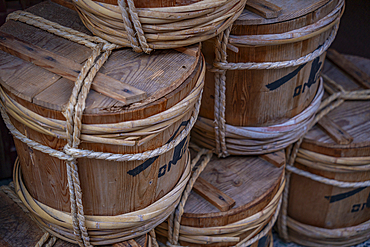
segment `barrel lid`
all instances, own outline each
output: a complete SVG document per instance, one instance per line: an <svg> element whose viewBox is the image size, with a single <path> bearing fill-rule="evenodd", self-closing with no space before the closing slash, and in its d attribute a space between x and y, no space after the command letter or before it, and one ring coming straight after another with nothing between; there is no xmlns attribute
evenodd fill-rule
<svg viewBox="0 0 370 247"><path fill-rule="evenodd" d="M332 0L312 0L308 1L306 0L267 0L269 1L261 0L253 0L251 1L247 1L247 5L245 9L234 24L237 25L260 25L265 24L276 23L294 19L303 16L320 8ZM261 10L265 9L270 11L274 8L274 11L281 10L275 15L273 15L278 17L270 18L266 18L256 13L252 12L250 6L253 4L258 4L253 6L261 7L262 6Z"/></svg>
<svg viewBox="0 0 370 247"><path fill-rule="evenodd" d="M85 114L129 114L133 115L135 110L155 105L162 111L174 105L189 93L199 74L196 68L200 68L200 59L199 45L173 50L164 50L154 51L151 55L135 53L131 49L125 48L114 51L99 72L100 80L96 75L92 88L87 97ZM73 76L77 77L79 70L92 52L90 48L73 42L24 23L10 20L0 28L0 50L12 50L11 54L0 51L0 84L8 91L22 100L45 108L50 110L63 111L70 97L74 83ZM91 34L85 27L75 11L51 2L43 2L28 9L27 11L36 15L84 33ZM120 97L133 94L135 95L126 104ZM157 114L158 109L145 112L150 115ZM103 84L99 84L100 89L96 89L97 81ZM137 117L146 117L139 113L136 113ZM156 101L165 98L161 104ZM55 70L49 70L53 65ZM181 93L175 90L182 90Z"/></svg>
<svg viewBox="0 0 370 247"><path fill-rule="evenodd" d="M279 187L284 170L285 158L285 151L281 151L273 153L259 156L231 156L224 159L220 159L214 156L199 177L209 183L235 201L235 205L231 209L222 211L202 197L199 192L194 192L195 187L191 192L189 197L185 204L184 213L181 219L181 225L204 227L220 226L232 223L245 218L262 210L271 200Z"/></svg>
<svg viewBox="0 0 370 247"><path fill-rule="evenodd" d="M307 150L336 157L343 157L370 156L370 101L359 100L357 101L346 101L325 116L324 122L321 121L312 128L306 135L301 147ZM323 73L340 85L347 91L352 91L365 89L347 74L334 65L331 61L326 59L323 69ZM355 65L364 72L370 75L370 60L365 58L345 55L344 57ZM328 134L330 130L334 131L336 137L332 137ZM327 93L324 98L328 97Z"/></svg>

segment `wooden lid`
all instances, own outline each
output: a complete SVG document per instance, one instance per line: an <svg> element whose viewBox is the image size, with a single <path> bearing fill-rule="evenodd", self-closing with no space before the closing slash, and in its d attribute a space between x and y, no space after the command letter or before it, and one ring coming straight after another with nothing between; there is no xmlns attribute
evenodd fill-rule
<svg viewBox="0 0 370 247"><path fill-rule="evenodd" d="M327 114L323 120L322 120L309 131L302 144L302 148L319 153L337 157L343 157L370 156L370 101L361 100L357 101L346 101L334 110ZM340 85L346 90L351 91L365 89L360 85L346 73L342 71L327 59L323 69L323 73ZM352 63L364 72L370 75L370 60L368 59L352 56L344 56L348 60L346 66L351 66L348 62ZM335 133L329 136L330 130ZM325 94L324 98L329 96Z"/></svg>
<svg viewBox="0 0 370 247"><path fill-rule="evenodd" d="M294 19L303 16L320 8L332 0L309 0L311 1L303 0L267 0L269 1L261 0L248 0L246 8L234 24L237 25L258 25L274 23L282 22ZM275 14L268 16L268 12L275 11Z"/></svg>
<svg viewBox="0 0 370 247"><path fill-rule="evenodd" d="M280 183L284 171L285 155L283 151L260 156L233 156L223 159L219 159L214 156L200 176L201 181L205 181L215 187L215 191L220 191L235 201L235 205L230 209L222 212L209 202L193 190L187 200L181 222L182 225L198 227L200 226L204 227L221 226L243 219L260 211L269 203L276 193Z"/></svg>
<svg viewBox="0 0 370 247"><path fill-rule="evenodd" d="M87 97L84 122L95 122L87 119L89 114L93 117L102 115L115 116L114 122L148 117L172 107L190 92L198 77L199 57L199 44L190 47L173 50L164 50L154 51L151 55L135 53L130 49L115 50L96 76L91 90ZM0 49L6 50L13 55L0 51L0 70L1 84L6 90L14 95L23 104L32 103L50 110L63 111L69 99L74 83L73 76L77 77L79 70L91 53L91 49L37 28L17 21L9 21L0 28ZM75 11L50 2L43 2L27 10L36 15L60 24L91 35L91 33L86 29ZM127 94L129 98L133 93L134 97L126 103L116 100ZM58 112L56 118L63 118Z"/></svg>

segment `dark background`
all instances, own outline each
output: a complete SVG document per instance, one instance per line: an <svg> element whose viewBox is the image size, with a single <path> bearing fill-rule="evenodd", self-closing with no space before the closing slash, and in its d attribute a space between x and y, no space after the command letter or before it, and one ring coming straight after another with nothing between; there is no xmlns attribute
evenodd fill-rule
<svg viewBox="0 0 370 247"><path fill-rule="evenodd" d="M342 18L339 30L336 39L331 47L342 53L365 57L370 59L370 0L346 0L346 9ZM4 184L8 182L12 172L12 168L16 155L16 153L12 139L1 118L0 123L0 179L8 179L0 182ZM40 0L19 0L13 1L0 0L0 26L5 20L7 13L20 9L24 9L42 1Z"/></svg>

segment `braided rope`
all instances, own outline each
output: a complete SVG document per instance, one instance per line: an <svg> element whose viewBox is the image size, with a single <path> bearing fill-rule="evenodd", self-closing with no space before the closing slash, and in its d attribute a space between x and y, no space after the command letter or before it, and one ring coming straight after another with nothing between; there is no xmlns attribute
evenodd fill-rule
<svg viewBox="0 0 370 247"><path fill-rule="evenodd" d="M84 157L121 161L143 160L160 155L172 149L180 143L183 139L187 137L196 120L199 110L204 77L200 76L196 86L186 100L191 100L192 103L183 100L173 108L181 111L184 106L188 109L195 103L192 116L188 124L173 141L157 149L147 151L141 154L108 154L86 150L79 150L78 147L80 143L82 123L82 115L85 108L85 102L93 80L98 71L104 64L113 50L119 47L100 38L87 35L25 12L18 12L9 16L7 20L17 20L40 28L49 32L94 49L93 52L82 68L77 78L70 98L65 111L63 113L66 118L66 124L65 131L67 139L67 143L64 148L64 152L57 151L33 141L22 134L13 126L6 111L9 110L17 120L18 115L11 109L7 109L7 97L2 89L0 110L6 124L9 129L15 137L31 147L42 152L66 161L68 183L71 205L71 214L73 234L75 238L76 243L82 246L92 246L91 243L87 223L90 224L85 217L82 202L82 192L80 184L77 162L77 158ZM59 234L63 231L54 231L59 228L51 223L45 224L42 218L35 218L39 224L44 225L45 230L52 231L54 235L65 239L67 237ZM135 10L132 1L128 0L130 16L135 19ZM144 45L146 41L139 37L144 35L138 33L140 44L145 49L143 50L149 53L148 47ZM51 247L56 240L54 236L47 245ZM154 245L157 246L155 236L151 234ZM46 236L39 243L46 243ZM134 20L135 31L139 28ZM201 75L204 75L204 65ZM176 191L180 191L182 187L180 189L176 187ZM36 210L27 204L30 209ZM184 180L180 183L185 185ZM55 230L48 229L49 226ZM46 219L51 219L49 215ZM147 230L141 234L146 234ZM23 186L19 184L16 186Z"/></svg>
<svg viewBox="0 0 370 247"><path fill-rule="evenodd" d="M284 179L281 180L280 188L271 201L267 204L263 210L253 215L239 221L220 227L214 227L202 228L183 226L180 225L182 215L183 215L186 202L188 198L196 180L212 158L212 153L210 150L202 149L192 143L188 146L198 151L197 156L192 160L192 164L196 164L202 155L206 154L206 156L193 173L184 191L181 199L174 213L173 212L167 220L167 241L166 246L171 247L182 247L179 243L179 239L197 244L206 244L224 242L238 242L234 247L246 247L256 242L268 234L278 217L282 200L282 193L284 189L285 183ZM241 240L237 236L251 229L255 229L248 236ZM161 235L166 234L160 229L166 229L166 226L158 225L159 234ZM267 225L263 223L269 221ZM208 236L199 236L203 234Z"/></svg>
<svg viewBox="0 0 370 247"><path fill-rule="evenodd" d="M329 179L294 167L294 164L297 160L297 156L299 156L300 146L304 137L301 137L297 142L292 145L286 168L287 172L286 176L287 180L287 184L284 190L282 207L278 221L278 226L279 234L285 241L289 242L290 238L288 232L288 227L293 228L297 231L298 225L302 227L304 226L306 230L312 226L305 225L301 223L295 223L288 215L288 211L289 189L291 173L297 174L318 182L341 188L351 188L366 187L370 186L370 181L356 182L348 182L338 181L334 179ZM325 83L330 84L340 91L335 93L327 87L325 87L327 92L332 94L322 102L314 120L309 128L305 132L303 136L323 117L339 106L346 100L370 100L370 90L346 91L337 83L324 75ZM348 227L350 228L344 228L354 236L358 236L359 240L361 238L361 234L356 227L354 228ZM322 228L312 227L312 228L316 229L317 234L321 236ZM340 159L346 160L344 158L332 158L341 163ZM322 155L317 157L323 159L327 158ZM329 230L336 233L336 230L340 231L340 229ZM302 231L302 235L306 235L306 231ZM361 160L359 164L364 164ZM322 168L319 164L319 169ZM348 167L343 169L349 169ZM367 170L366 168L362 168Z"/></svg>
<svg viewBox="0 0 370 247"><path fill-rule="evenodd" d="M331 33L322 46L321 46L314 51L306 55L294 60L278 62L268 62L258 63L254 62L242 63L233 63L227 62L227 53L226 51L229 40L234 40L233 44L239 45L239 43L234 41L238 38L230 38L231 27L227 29L217 36L215 44L215 59L213 65L210 71L215 73L214 77L215 83L214 121L215 142L216 146L215 152L221 157L225 157L229 155L226 142L227 130L225 116L226 102L225 98L226 88L226 70L244 70L279 69L297 66L309 62L322 55L334 41L339 25L339 21L344 9L344 2L343 0L338 3L338 6L325 18L319 21L318 25L314 25L315 29L322 29L315 32L315 36L325 31L329 28L332 28ZM288 35L281 35L286 38L285 43L291 43L296 41L290 38L298 32L298 36L302 34L302 29L301 29L290 31ZM264 44L257 36L253 45ZM297 139L296 137L295 140L288 142L285 139L285 147ZM232 126L236 131L240 131L243 128ZM312 29L312 26L308 26L303 29L306 31ZM251 151L247 154L257 154L261 152ZM233 154L245 154L245 151L241 152L233 152ZM270 36L264 35L268 41ZM253 35L248 37L253 39ZM243 39L243 35L239 38Z"/></svg>
<svg viewBox="0 0 370 247"><path fill-rule="evenodd" d="M235 155L253 155L266 153L266 151L277 151L284 148L298 140L312 124L316 112L319 108L322 97L324 93L322 78L320 80L320 84L316 95L310 105L302 112L291 119L281 124L264 127L239 127L226 124L225 139L226 146L229 153ZM199 117L192 132L192 137L194 141L208 148L212 148L214 141L213 135L217 128L213 129L214 124L208 118Z"/></svg>

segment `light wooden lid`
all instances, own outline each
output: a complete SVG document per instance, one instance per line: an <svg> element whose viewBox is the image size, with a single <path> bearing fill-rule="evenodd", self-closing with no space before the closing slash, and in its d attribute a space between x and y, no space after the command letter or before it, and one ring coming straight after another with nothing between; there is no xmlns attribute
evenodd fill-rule
<svg viewBox="0 0 370 247"><path fill-rule="evenodd" d="M282 9L281 10L276 18L265 18L258 14L254 13L247 9L246 8L233 25L258 25L274 23L282 22L303 16L320 8L332 0L308 0L310 1L304 0L268 0L267 2L277 6L277 7ZM257 3L261 1L253 0L251 1ZM261 2L266 2L265 0ZM251 3L247 3L247 5Z"/></svg>
<svg viewBox="0 0 370 247"><path fill-rule="evenodd" d="M326 116L329 127L322 126L317 124L308 132L302 144L302 148L312 151L337 157L366 156L370 156L370 101L360 100L358 101L346 101L328 114ZM360 90L364 88L355 82L351 77L334 65L327 59L324 64L323 73L340 85L346 90L351 91ZM346 58L364 72L370 75L370 60L364 58L353 56L344 56ZM336 141L326 133L325 128L330 128L339 129L338 139L352 139L354 140L347 144L339 141ZM324 98L328 96L327 94Z"/></svg>
<svg viewBox="0 0 370 247"><path fill-rule="evenodd" d="M181 220L181 225L210 227L211 226L219 226L231 223L245 218L262 210L274 196L279 185L284 172L285 154L281 151L261 156L232 156L222 159L213 156L212 159L201 174L200 177L234 200L236 204L229 210L222 212L193 190L190 195L186 203L184 213Z"/></svg>
<svg viewBox="0 0 370 247"><path fill-rule="evenodd" d="M162 111L172 106L178 102L192 90L192 83L196 82L200 58L199 45L186 48L181 48L177 50L161 50L152 52L151 55L135 53L129 48L114 51L99 72L111 81L117 82L119 88L121 83L126 83L146 93L146 97L133 104L129 105L95 91L91 90L87 98L85 114L117 114L136 115L127 118L146 117L157 113L159 109L149 110L145 113L139 112L135 113L136 109L155 108L154 104ZM0 50L0 72L1 84L5 89L21 99L46 108L50 110L63 111L69 99L75 81L73 81L61 76L62 73L53 72ZM0 32L13 36L23 42L29 43L62 59L67 65L76 64L81 67L90 55L92 50L84 46L54 35L35 27L16 21L9 21L0 28ZM60 24L91 35L91 33L86 29L75 11L50 2L43 2L27 10L29 12ZM126 87L122 85L117 91L122 91ZM162 98L162 102L157 102Z"/></svg>

